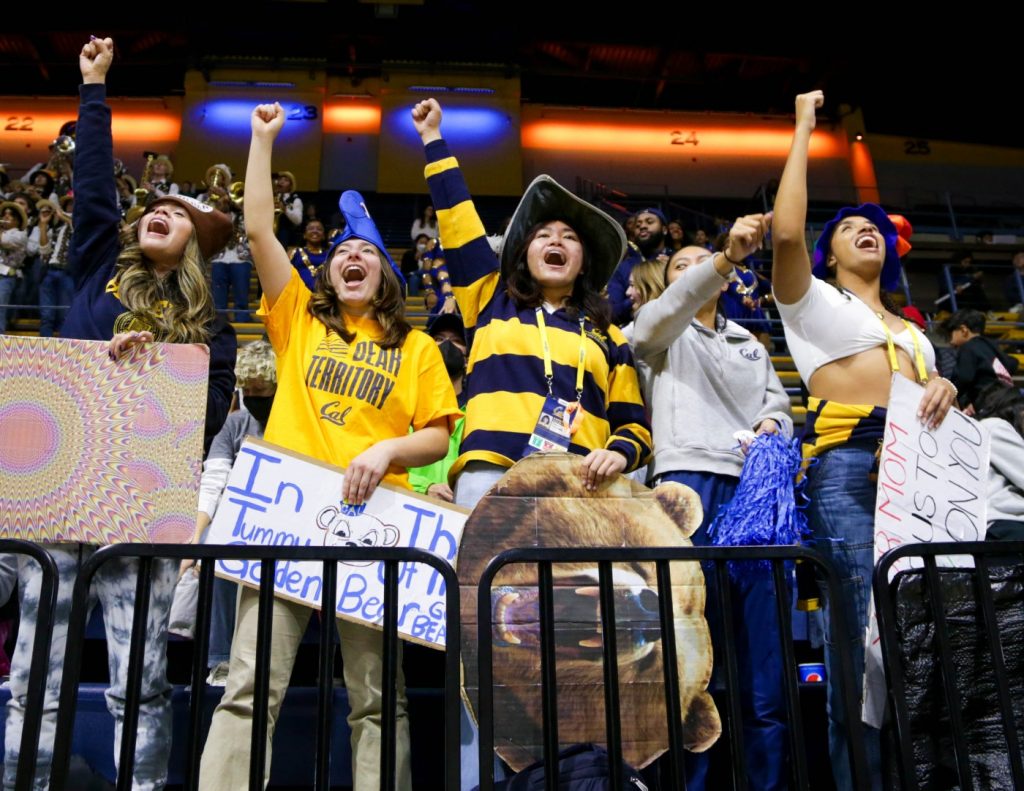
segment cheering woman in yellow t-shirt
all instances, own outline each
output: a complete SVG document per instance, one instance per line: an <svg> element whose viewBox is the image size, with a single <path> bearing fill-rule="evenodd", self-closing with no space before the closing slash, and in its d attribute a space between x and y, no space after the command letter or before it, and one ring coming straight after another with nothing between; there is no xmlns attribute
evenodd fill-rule
<svg viewBox="0 0 1024 791"><path fill-rule="evenodd" d="M362 504L382 480L408 487L407 468L435 462L446 454L451 427L460 412L437 345L405 320L401 278L358 192L345 192L340 203L348 224L328 254L310 294L272 231L271 151L286 118L279 104L257 106L252 115L252 137L246 180L245 218L252 254L263 290L261 312L278 359L278 391L265 434L265 440L346 468L341 496L349 504ZM200 789L236 789L248 786L249 749L253 699L258 596L254 590L242 589L225 693L215 713L202 763ZM351 710L354 788L358 791L379 788L382 633L361 625L337 621ZM271 738L297 650L312 611L307 607L275 599L271 656L267 761L265 771L269 776ZM399 789L410 789L409 738L404 679L399 671L398 694L397 772Z"/></svg>

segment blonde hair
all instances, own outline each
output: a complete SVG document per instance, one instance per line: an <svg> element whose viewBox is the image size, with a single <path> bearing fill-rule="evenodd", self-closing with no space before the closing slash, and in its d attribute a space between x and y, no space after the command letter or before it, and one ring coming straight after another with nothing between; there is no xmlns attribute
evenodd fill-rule
<svg viewBox="0 0 1024 791"><path fill-rule="evenodd" d="M642 305L658 297L666 289L665 272L665 265L656 260L646 260L635 265L631 273L632 283Z"/></svg>
<svg viewBox="0 0 1024 791"><path fill-rule="evenodd" d="M402 285L383 252L377 248L380 260L381 283L373 299L374 317L383 330L383 336L377 343L384 348L401 347L412 328L406 319L404 297ZM319 269L315 280L313 292L308 303L308 312L349 344L356 334L349 331L345 323L343 305L330 280L332 255Z"/></svg>
<svg viewBox="0 0 1024 791"><path fill-rule="evenodd" d="M138 240L137 222L123 228L120 240L121 250L116 262L115 272L120 302L144 323L154 328L154 334L158 341L190 343L209 341L210 325L216 316L206 266L199 248L197 236L194 228L187 242L177 268L163 278L157 278L150 263L143 254Z"/></svg>
<svg viewBox="0 0 1024 791"><path fill-rule="evenodd" d="M277 384L276 357L273 348L269 342L261 339L247 344L240 349L237 355L235 371L238 386L243 388L254 386L261 383L270 384Z"/></svg>

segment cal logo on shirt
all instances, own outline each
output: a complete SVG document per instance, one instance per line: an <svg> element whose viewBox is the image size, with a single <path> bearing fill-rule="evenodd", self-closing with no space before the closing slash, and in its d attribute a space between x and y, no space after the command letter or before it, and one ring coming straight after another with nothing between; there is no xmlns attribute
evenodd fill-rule
<svg viewBox="0 0 1024 791"><path fill-rule="evenodd" d="M351 346L338 336L331 334L321 342L312 356L307 370L306 383L309 387L344 398L355 399L381 410L394 388L401 365L402 356L399 348L385 349L370 341L362 340ZM343 421L330 420L338 425L344 425Z"/></svg>

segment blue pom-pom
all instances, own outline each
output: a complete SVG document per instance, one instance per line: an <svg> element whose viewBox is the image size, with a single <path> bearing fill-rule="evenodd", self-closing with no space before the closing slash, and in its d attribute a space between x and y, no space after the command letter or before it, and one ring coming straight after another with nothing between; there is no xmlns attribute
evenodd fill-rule
<svg viewBox="0 0 1024 791"><path fill-rule="evenodd" d="M708 534L715 546L766 546L799 544L808 534L806 513L797 506L798 487L796 480L802 461L798 439L788 439L778 434L767 434L758 435L750 445L733 499L721 508L708 529ZM768 561L730 564L730 572L736 574L745 567L770 568Z"/></svg>

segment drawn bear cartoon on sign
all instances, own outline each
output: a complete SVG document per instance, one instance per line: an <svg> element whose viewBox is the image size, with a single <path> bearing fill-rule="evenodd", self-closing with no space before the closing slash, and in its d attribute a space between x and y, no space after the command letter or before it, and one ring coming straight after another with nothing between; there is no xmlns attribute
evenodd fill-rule
<svg viewBox="0 0 1024 791"><path fill-rule="evenodd" d="M316 521L319 528L324 531L324 547L391 547L397 545L400 535L396 526L384 523L375 516L363 512L362 507L340 506L330 506L317 513ZM371 566L374 561L346 561L344 565L357 566Z"/></svg>
<svg viewBox="0 0 1024 791"><path fill-rule="evenodd" d="M651 490L621 476L595 493L584 490L580 475L580 456L552 453L530 455L510 469L478 504L465 524L458 560L461 599L464 694L475 717L478 690L476 592L480 576L492 556L512 547L691 546L689 538L702 519L701 501L690 488L670 482ZM491 595L495 726L494 741L497 753L517 771L543 757L539 612L536 566L518 563L502 570L495 579ZM622 563L613 566L624 760L643 767L667 750L664 678L655 563ZM589 563L553 565L559 739L562 745L606 741L597 566ZM721 733L721 720L707 689L713 667L709 628L704 618L705 591L703 574L697 561L671 564L672 595L685 748L699 753L712 745Z"/></svg>

